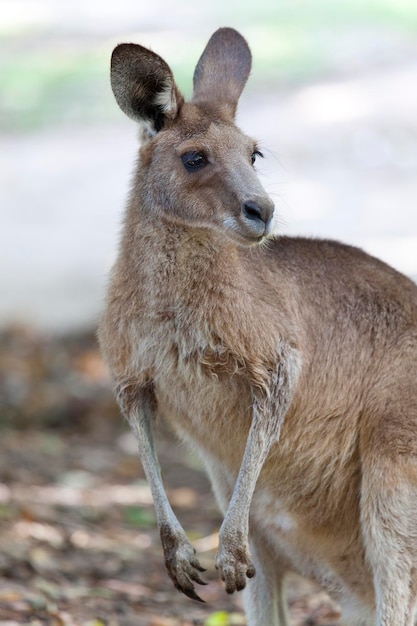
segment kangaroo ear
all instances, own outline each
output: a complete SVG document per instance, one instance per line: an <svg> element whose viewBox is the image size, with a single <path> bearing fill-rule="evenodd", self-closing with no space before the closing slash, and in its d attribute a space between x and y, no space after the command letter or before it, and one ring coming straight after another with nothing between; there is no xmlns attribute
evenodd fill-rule
<svg viewBox="0 0 417 626"><path fill-rule="evenodd" d="M120 44L113 51L111 61L111 86L117 102L124 113L143 125L148 135L152 136L159 132L167 122L175 119L183 99L175 84L172 72L166 62L157 54L139 45L133 44Z"/></svg>
<svg viewBox="0 0 417 626"><path fill-rule="evenodd" d="M197 104L204 103L223 109L226 107L227 113L234 118L238 101L250 73L252 58L249 47L245 39L235 30L231 28L220 28L213 34L199 60L194 73L194 89L192 101Z"/></svg>

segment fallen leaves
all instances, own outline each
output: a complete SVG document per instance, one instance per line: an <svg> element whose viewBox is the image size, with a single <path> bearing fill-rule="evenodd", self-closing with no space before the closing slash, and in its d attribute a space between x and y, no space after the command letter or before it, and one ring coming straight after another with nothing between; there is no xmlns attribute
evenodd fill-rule
<svg viewBox="0 0 417 626"><path fill-rule="evenodd" d="M212 614L205 622L204 626L245 626L246 622L242 614L238 613L229 613L225 611L220 611Z"/></svg>

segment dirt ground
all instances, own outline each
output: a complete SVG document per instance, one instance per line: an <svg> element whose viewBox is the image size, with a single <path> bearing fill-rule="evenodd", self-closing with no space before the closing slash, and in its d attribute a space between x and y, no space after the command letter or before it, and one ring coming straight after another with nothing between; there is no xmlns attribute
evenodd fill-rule
<svg viewBox="0 0 417 626"><path fill-rule="evenodd" d="M240 596L226 596L214 568L214 557L221 520L207 480L196 459L159 426L157 435L160 461L170 500L198 552L208 585L198 590L206 604L190 600L175 590L165 571L150 493L145 481L133 438L118 413L96 345L93 332L62 337L40 334L27 327L13 327L0 334L0 626L13 626L17 624L63 626L224 626L245 624ZM302 579L289 580L288 593L293 626L337 626L339 614L337 608L324 593Z"/></svg>

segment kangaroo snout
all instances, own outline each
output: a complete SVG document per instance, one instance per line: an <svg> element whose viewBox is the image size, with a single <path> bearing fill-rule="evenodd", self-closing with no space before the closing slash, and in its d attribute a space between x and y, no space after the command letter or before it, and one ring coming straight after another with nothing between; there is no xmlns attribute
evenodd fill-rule
<svg viewBox="0 0 417 626"><path fill-rule="evenodd" d="M263 201L249 200L242 203L241 212L243 218L247 229L252 232L254 236L259 237L266 236L270 233L273 214L274 212L274 206L271 200L268 198Z"/></svg>

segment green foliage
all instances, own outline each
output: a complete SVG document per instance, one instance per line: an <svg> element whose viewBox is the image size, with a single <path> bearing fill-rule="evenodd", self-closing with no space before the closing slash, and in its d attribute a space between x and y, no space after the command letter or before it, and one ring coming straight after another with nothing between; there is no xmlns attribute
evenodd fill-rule
<svg viewBox="0 0 417 626"><path fill-rule="evenodd" d="M209 616L205 622L203 626L243 626L247 623L243 615L239 613L230 613L226 611L218 611Z"/></svg>
<svg viewBox="0 0 417 626"><path fill-rule="evenodd" d="M26 131L59 123L69 123L82 119L85 123L98 117L104 120L108 113L108 107L102 105L102 92L108 90L109 102L112 98L108 84L106 67L107 59L94 52L59 52L55 54L41 48L29 55L19 54L0 54L0 130L17 130Z"/></svg>
<svg viewBox="0 0 417 626"><path fill-rule="evenodd" d="M155 517L153 513L147 509L139 506L130 506L125 509L124 514L124 518L127 523L132 526L144 529L151 528L155 525Z"/></svg>
<svg viewBox="0 0 417 626"><path fill-rule="evenodd" d="M327 73L340 71L346 63L346 55L339 51L344 41L349 40L363 61L367 61L367 49L362 49L356 34L365 31L376 36L396 37L405 42L414 40L417 32L417 1L409 0L262 0L258 3L244 0L238 5L220 0L210 2L210 23L229 24L241 30L249 40L254 53L254 72L250 84L253 88L265 85L272 77L277 85L309 80ZM4 33L0 38L0 132L28 131L60 124L88 124L121 118L110 91L108 76L110 48L98 46L96 42L77 41L73 42L43 40L42 35L24 34L17 38ZM191 90L191 76L202 47L201 27L187 34L187 45L178 45L178 39L173 36L171 45L155 30L154 50L158 50L158 37L167 51L166 56L173 68L180 87L188 96ZM195 16L204 24L205 16L203 6Z"/></svg>
<svg viewBox="0 0 417 626"><path fill-rule="evenodd" d="M15 506L13 505L6 504L0 503L0 522L5 521L9 521L15 518L17 514L17 510Z"/></svg>
<svg viewBox="0 0 417 626"><path fill-rule="evenodd" d="M221 612L216 612L211 615L205 622L204 626L228 626L229 624L229 613L225 611L219 611Z"/></svg>

